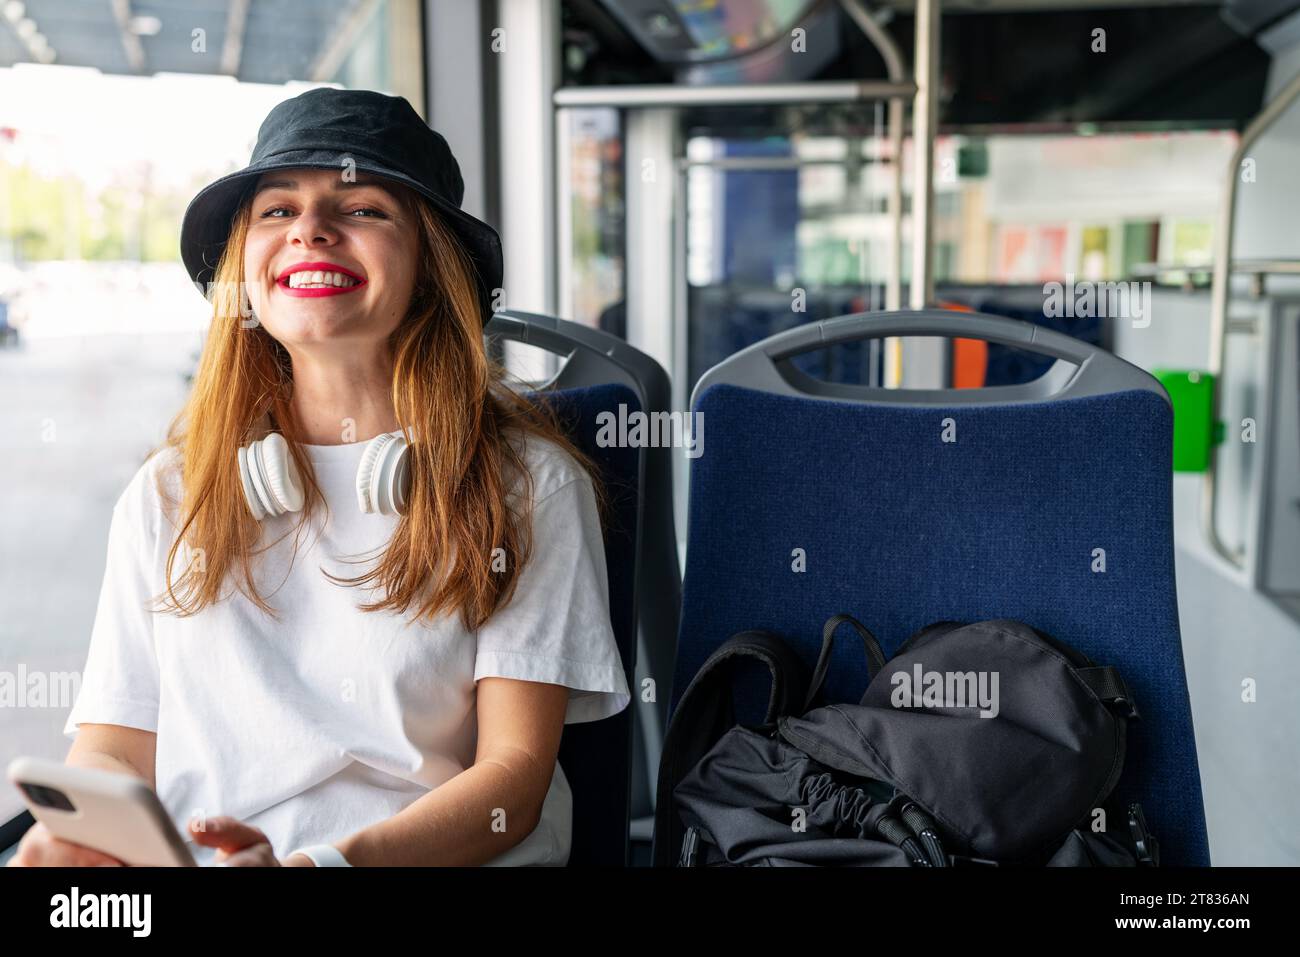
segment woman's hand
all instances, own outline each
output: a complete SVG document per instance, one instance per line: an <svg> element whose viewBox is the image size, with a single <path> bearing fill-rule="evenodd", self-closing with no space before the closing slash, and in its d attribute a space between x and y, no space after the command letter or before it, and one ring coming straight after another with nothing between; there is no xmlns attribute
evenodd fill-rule
<svg viewBox="0 0 1300 957"><path fill-rule="evenodd" d="M311 861L300 855L292 855L284 863L276 858L268 838L261 830L228 816L209 817L204 823L195 818L188 823L189 832L196 844L217 848L216 858L218 865L230 867L246 867L313 866Z"/></svg>
<svg viewBox="0 0 1300 957"><path fill-rule="evenodd" d="M24 834L14 855L7 863L7 867L70 866L124 866L123 862L111 856L90 848L55 837L48 829L44 823L38 822Z"/></svg>

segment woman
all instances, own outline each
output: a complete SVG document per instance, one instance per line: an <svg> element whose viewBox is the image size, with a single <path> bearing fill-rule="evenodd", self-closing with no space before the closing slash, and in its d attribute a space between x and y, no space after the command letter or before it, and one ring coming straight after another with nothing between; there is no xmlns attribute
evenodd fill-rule
<svg viewBox="0 0 1300 957"><path fill-rule="evenodd" d="M75 736L67 763L141 776L156 788L173 818L187 818L199 861L241 866L482 864L564 864L568 855L572 796L556 758L563 724L604 718L625 708L630 696L612 633L596 490L586 463L550 420L509 390L483 348L482 323L501 278L499 241L492 229L458 209L464 184L447 145L401 97L321 88L280 103L263 123L249 168L210 184L190 203L182 229L182 255L196 284L211 280L214 317L188 404L115 505L105 577L80 693L64 731ZM21 842L15 864L119 863L90 849L59 841L37 824Z"/></svg>

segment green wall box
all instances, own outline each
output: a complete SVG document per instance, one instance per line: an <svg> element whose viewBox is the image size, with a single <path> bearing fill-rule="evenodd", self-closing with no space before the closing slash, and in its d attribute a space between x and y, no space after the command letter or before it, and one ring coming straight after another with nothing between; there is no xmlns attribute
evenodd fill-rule
<svg viewBox="0 0 1300 957"><path fill-rule="evenodd" d="M1177 472L1203 472L1207 469L1212 445L1221 440L1221 432L1212 421L1213 413L1214 376L1207 372L1194 370L1153 369L1152 373L1163 385L1170 397L1174 412L1173 469Z"/></svg>

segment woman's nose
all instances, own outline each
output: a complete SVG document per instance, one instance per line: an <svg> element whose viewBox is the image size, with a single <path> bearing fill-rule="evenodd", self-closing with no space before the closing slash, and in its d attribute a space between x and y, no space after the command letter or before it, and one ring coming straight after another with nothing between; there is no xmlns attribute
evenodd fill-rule
<svg viewBox="0 0 1300 957"><path fill-rule="evenodd" d="M287 236L288 240L310 246L332 243L337 240L337 228L331 224L327 216L313 208L305 208L295 219L291 225Z"/></svg>

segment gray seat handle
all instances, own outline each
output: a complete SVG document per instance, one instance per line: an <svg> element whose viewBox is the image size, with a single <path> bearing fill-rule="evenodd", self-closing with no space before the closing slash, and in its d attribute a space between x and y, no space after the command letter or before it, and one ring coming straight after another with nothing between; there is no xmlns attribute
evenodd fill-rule
<svg viewBox="0 0 1300 957"><path fill-rule="evenodd" d="M565 361L554 379L536 386L543 389L562 389L619 382L631 387L643 403L660 400L656 386L663 373L653 361L621 340L599 330L552 316L515 310L496 312L484 329L485 337L519 342L554 354Z"/></svg>
<svg viewBox="0 0 1300 957"><path fill-rule="evenodd" d="M572 355L578 349L578 344L572 336L560 332L557 318L540 314L499 312L494 314L485 329L485 335L515 341L534 346L564 357Z"/></svg>
<svg viewBox="0 0 1300 957"><path fill-rule="evenodd" d="M707 372L696 386L691 404L709 386L725 383L795 396L910 405L969 405L1038 402L1140 389L1154 392L1169 400L1161 384L1148 373L1100 348L1061 333L1018 320L985 314L928 309L913 311L860 313L807 324L776 334L737 353ZM800 355L836 345L871 339L904 336L930 336L978 339L1052 357L1056 360L1044 376L1027 383L969 389L895 389L827 382L812 377L796 368L791 360Z"/></svg>

